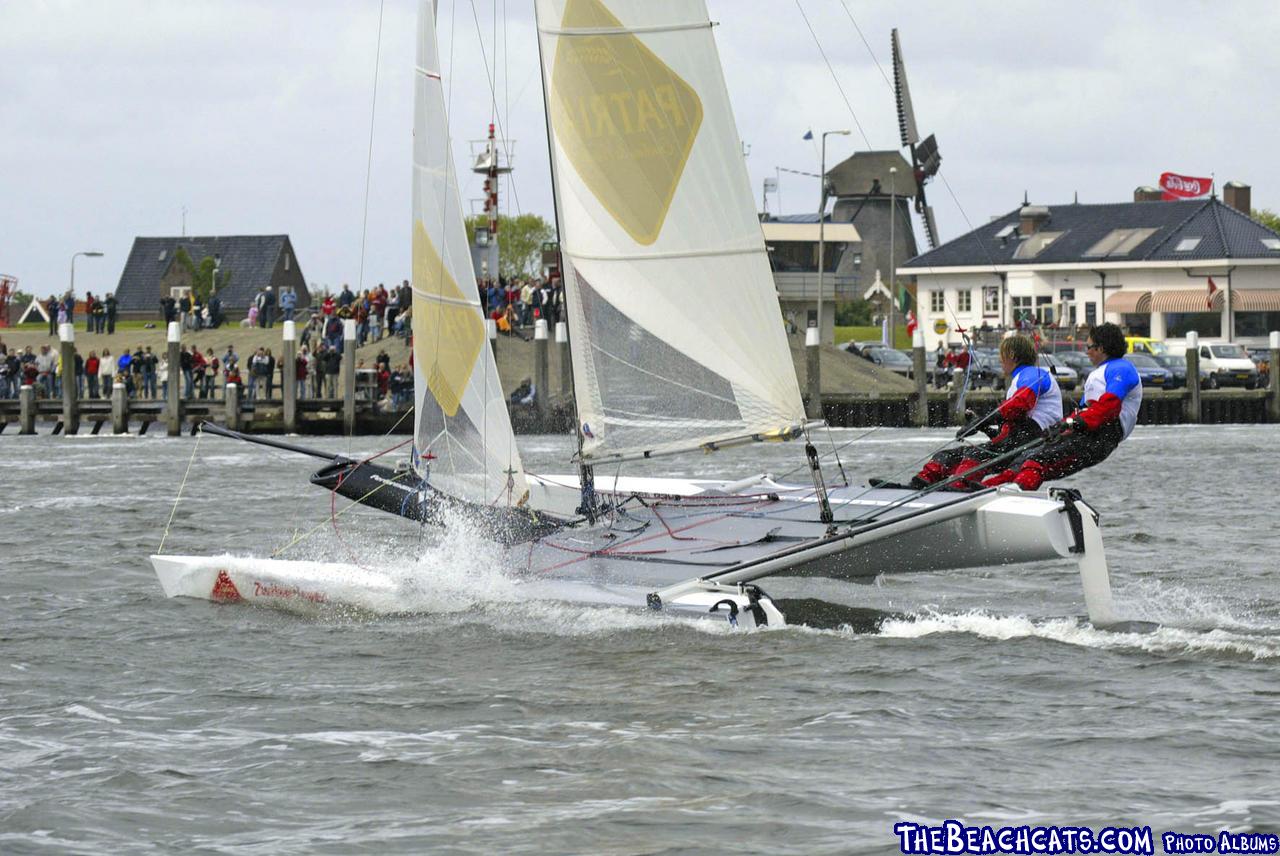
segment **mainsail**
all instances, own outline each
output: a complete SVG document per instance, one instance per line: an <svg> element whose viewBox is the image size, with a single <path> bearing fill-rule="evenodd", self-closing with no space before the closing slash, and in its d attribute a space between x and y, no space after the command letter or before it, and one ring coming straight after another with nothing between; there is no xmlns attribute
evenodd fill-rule
<svg viewBox="0 0 1280 856"><path fill-rule="evenodd" d="M411 317L415 371L415 456L420 471L429 472L430 484L453 496L483 504L519 504L527 497L527 487L491 348L487 346L483 311L469 253L457 183L451 155L432 4L423 0L419 3L413 156L412 299Z"/></svg>
<svg viewBox="0 0 1280 856"><path fill-rule="evenodd" d="M804 414L774 285L705 4L702 0L535 0L547 100L582 453L587 462L638 453L680 450L743 436L785 434L803 424Z"/></svg>

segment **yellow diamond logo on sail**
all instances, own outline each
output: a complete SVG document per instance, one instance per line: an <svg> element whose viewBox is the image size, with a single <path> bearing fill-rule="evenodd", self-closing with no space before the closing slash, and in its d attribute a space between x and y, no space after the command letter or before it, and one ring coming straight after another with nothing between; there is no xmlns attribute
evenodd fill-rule
<svg viewBox="0 0 1280 856"><path fill-rule="evenodd" d="M440 254L430 239L421 221L416 221L414 228L412 250L413 279L412 318L415 363L426 379L428 389L445 414L450 417L455 417L485 339L485 327L478 310L462 292L443 262Z"/></svg>
<svg viewBox="0 0 1280 856"><path fill-rule="evenodd" d="M589 190L614 219L638 244L649 245L657 239L703 118L702 105L696 91L631 33L592 35L560 35L553 64L551 109L556 138ZM599 0L567 0L561 27L565 29L621 28L622 24Z"/></svg>

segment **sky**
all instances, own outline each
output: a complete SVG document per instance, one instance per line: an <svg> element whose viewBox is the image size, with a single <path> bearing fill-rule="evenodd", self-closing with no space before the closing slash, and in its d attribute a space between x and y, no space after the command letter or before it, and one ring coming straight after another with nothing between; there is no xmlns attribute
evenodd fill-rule
<svg viewBox="0 0 1280 856"><path fill-rule="evenodd" d="M96 249L106 256L75 261L76 292L114 290L135 237L177 235L187 235L289 234L306 280L321 288L398 281L408 276L415 0L0 0L0 270L39 296L67 289L73 253ZM899 27L919 130L936 134L944 163L928 193L944 242L1029 199L1044 204L1126 201L1165 171L1250 183L1254 207L1280 209L1280 166L1274 152L1280 118L1274 90L1280 74L1280 5L1273 2L969 2L861 0L707 0L755 196L779 167L817 174L820 154L805 130L854 129L828 141L828 166L859 150L897 148L889 30ZM456 160L463 170L494 112L513 149L513 182L504 186L503 213L552 214L541 88L530 0L440 0L439 30ZM767 204L772 213L803 213L817 208L818 180L785 172ZM481 178L464 172L463 204L480 211Z"/></svg>

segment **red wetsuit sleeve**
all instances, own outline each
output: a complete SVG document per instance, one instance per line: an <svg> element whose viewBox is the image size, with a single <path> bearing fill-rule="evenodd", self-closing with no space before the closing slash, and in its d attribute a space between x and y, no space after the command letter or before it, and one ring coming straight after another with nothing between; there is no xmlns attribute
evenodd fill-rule
<svg viewBox="0 0 1280 856"><path fill-rule="evenodd" d="M1079 412L1075 418L1084 424L1088 430L1093 431L1105 424L1118 419L1121 412L1122 399L1111 392L1107 392Z"/></svg>
<svg viewBox="0 0 1280 856"><path fill-rule="evenodd" d="M1005 422L1014 422L1027 416L1035 406L1037 401L1037 396L1032 387L1028 386L1020 389L1012 396L1005 400L997 409Z"/></svg>

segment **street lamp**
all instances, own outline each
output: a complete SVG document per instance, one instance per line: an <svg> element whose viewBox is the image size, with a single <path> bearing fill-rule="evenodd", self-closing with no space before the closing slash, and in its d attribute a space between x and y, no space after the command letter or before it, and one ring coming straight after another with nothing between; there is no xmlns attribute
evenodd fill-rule
<svg viewBox="0 0 1280 856"><path fill-rule="evenodd" d="M896 167L890 167L891 200L890 211L890 250L889 254L890 302L888 310L888 339L885 343L887 347L892 348L896 347L896 339L894 323L894 313L898 296L896 288L895 241L896 205Z"/></svg>
<svg viewBox="0 0 1280 856"><path fill-rule="evenodd" d="M819 214L818 282L817 321L819 343L823 335L823 297L824 259L824 229L827 188L825 168L825 156L826 138L830 135L851 135L851 130L832 130L821 133L820 198Z"/></svg>
<svg viewBox="0 0 1280 856"><path fill-rule="evenodd" d="M101 257L105 254L100 251L83 251L73 254L71 259L70 292L74 299L74 285L75 263L75 259L80 256L93 257Z"/></svg>

